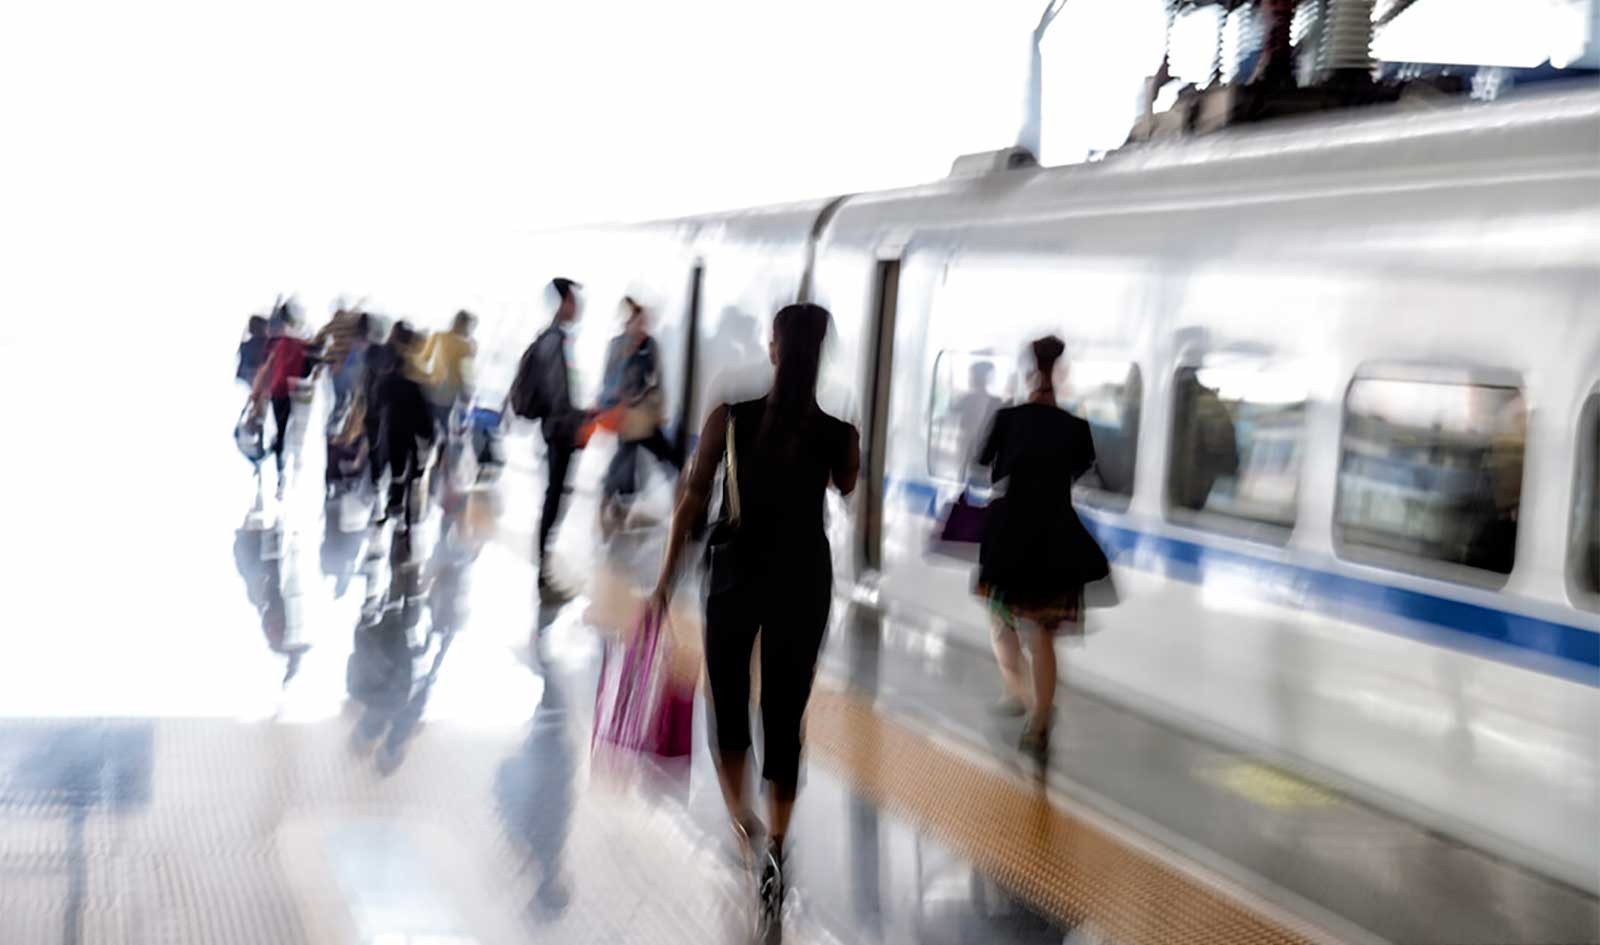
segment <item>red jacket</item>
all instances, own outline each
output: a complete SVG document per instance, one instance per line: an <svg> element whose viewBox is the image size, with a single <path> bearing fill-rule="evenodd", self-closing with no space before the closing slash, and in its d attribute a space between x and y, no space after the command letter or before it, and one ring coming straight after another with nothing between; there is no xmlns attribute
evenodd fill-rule
<svg viewBox="0 0 1600 945"><path fill-rule="evenodd" d="M267 371L267 394L273 398L288 397L291 392L291 381L305 374L307 346L305 340L287 336L281 336L269 342L265 367Z"/></svg>

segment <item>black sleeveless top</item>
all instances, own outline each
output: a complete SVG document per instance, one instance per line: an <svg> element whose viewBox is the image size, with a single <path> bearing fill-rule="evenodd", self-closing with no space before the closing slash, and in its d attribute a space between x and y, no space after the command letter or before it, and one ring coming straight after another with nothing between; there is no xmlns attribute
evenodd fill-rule
<svg viewBox="0 0 1600 945"><path fill-rule="evenodd" d="M741 520L733 530L735 547L752 574L779 574L798 567L828 560L824 500L833 472L842 464L849 446L852 426L818 409L797 427L787 424L762 437L767 404L764 398L730 405L729 418L733 428ZM729 479L725 474L719 528L726 529L730 512Z"/></svg>

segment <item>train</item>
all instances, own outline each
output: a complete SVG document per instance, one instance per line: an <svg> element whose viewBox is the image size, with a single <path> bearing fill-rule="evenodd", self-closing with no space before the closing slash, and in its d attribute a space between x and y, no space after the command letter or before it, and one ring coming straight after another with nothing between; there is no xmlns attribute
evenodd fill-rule
<svg viewBox="0 0 1600 945"><path fill-rule="evenodd" d="M1068 683L1290 767L1492 853L1589 889L1600 868L1600 244L1600 90L1590 85L1477 101L1364 107L1125 148L1087 164L1042 169L1005 152L956 162L949 178L919 186L730 212L540 234L518 265L582 281L590 307L574 345L591 393L614 322L607 308L626 293L651 301L675 432L690 439L716 403L758 394L769 375L764 341L772 313L796 299L822 303L835 318L818 399L863 430L863 485L849 501L830 498L829 525L840 591L947 645L989 646L985 611L972 594L971 563L929 552L939 513L962 492L986 489L969 456L987 412L1023 393L1025 342L1051 332L1068 343L1062 403L1091 422L1099 463L1074 489L1079 510L1112 558L1120 604L1090 611L1088 644L1065 654ZM542 318L511 307L481 327L480 377L503 388Z"/></svg>

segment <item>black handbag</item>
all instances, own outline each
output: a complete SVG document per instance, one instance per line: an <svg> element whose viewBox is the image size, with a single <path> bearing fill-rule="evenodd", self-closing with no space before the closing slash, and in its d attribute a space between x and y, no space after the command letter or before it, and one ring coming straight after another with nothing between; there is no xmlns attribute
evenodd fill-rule
<svg viewBox="0 0 1600 945"><path fill-rule="evenodd" d="M737 541L741 514L738 482L734 419L730 407L726 429L724 468L724 515L711 531L707 546L708 593L713 595L730 591L738 587L743 581L745 567Z"/></svg>

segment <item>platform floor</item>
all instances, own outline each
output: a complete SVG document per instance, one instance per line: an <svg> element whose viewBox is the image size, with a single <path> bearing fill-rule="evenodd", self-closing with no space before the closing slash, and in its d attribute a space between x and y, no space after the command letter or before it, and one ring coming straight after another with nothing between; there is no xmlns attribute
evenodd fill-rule
<svg viewBox="0 0 1600 945"><path fill-rule="evenodd" d="M419 556L432 563L417 608L415 656L355 634L366 590L367 543L388 548L389 531L341 533L319 495L320 467L309 459L287 500L254 517L247 473L223 438L197 456L182 506L137 508L107 527L133 540L102 548L83 533L76 565L51 570L14 592L11 655L0 664L0 943L293 943L746 942L754 893L733 854L697 711L694 754L686 765L640 780L631 769L590 764L597 672L609 635L591 624L591 600L540 608L526 549L535 482L516 466L507 472L502 534L474 557L440 553L434 524L417 530ZM795 942L1391 942L1422 943L1600 942L1600 904L1593 895L1527 872L1283 770L1074 687L1069 654L1055 752L1044 771L1011 748L1012 731L985 711L996 692L992 659L904 615L839 600L808 725L808 774L797 814L786 938ZM561 543L572 572L593 574L592 509L576 498ZM640 532L634 562L660 537Z"/></svg>

